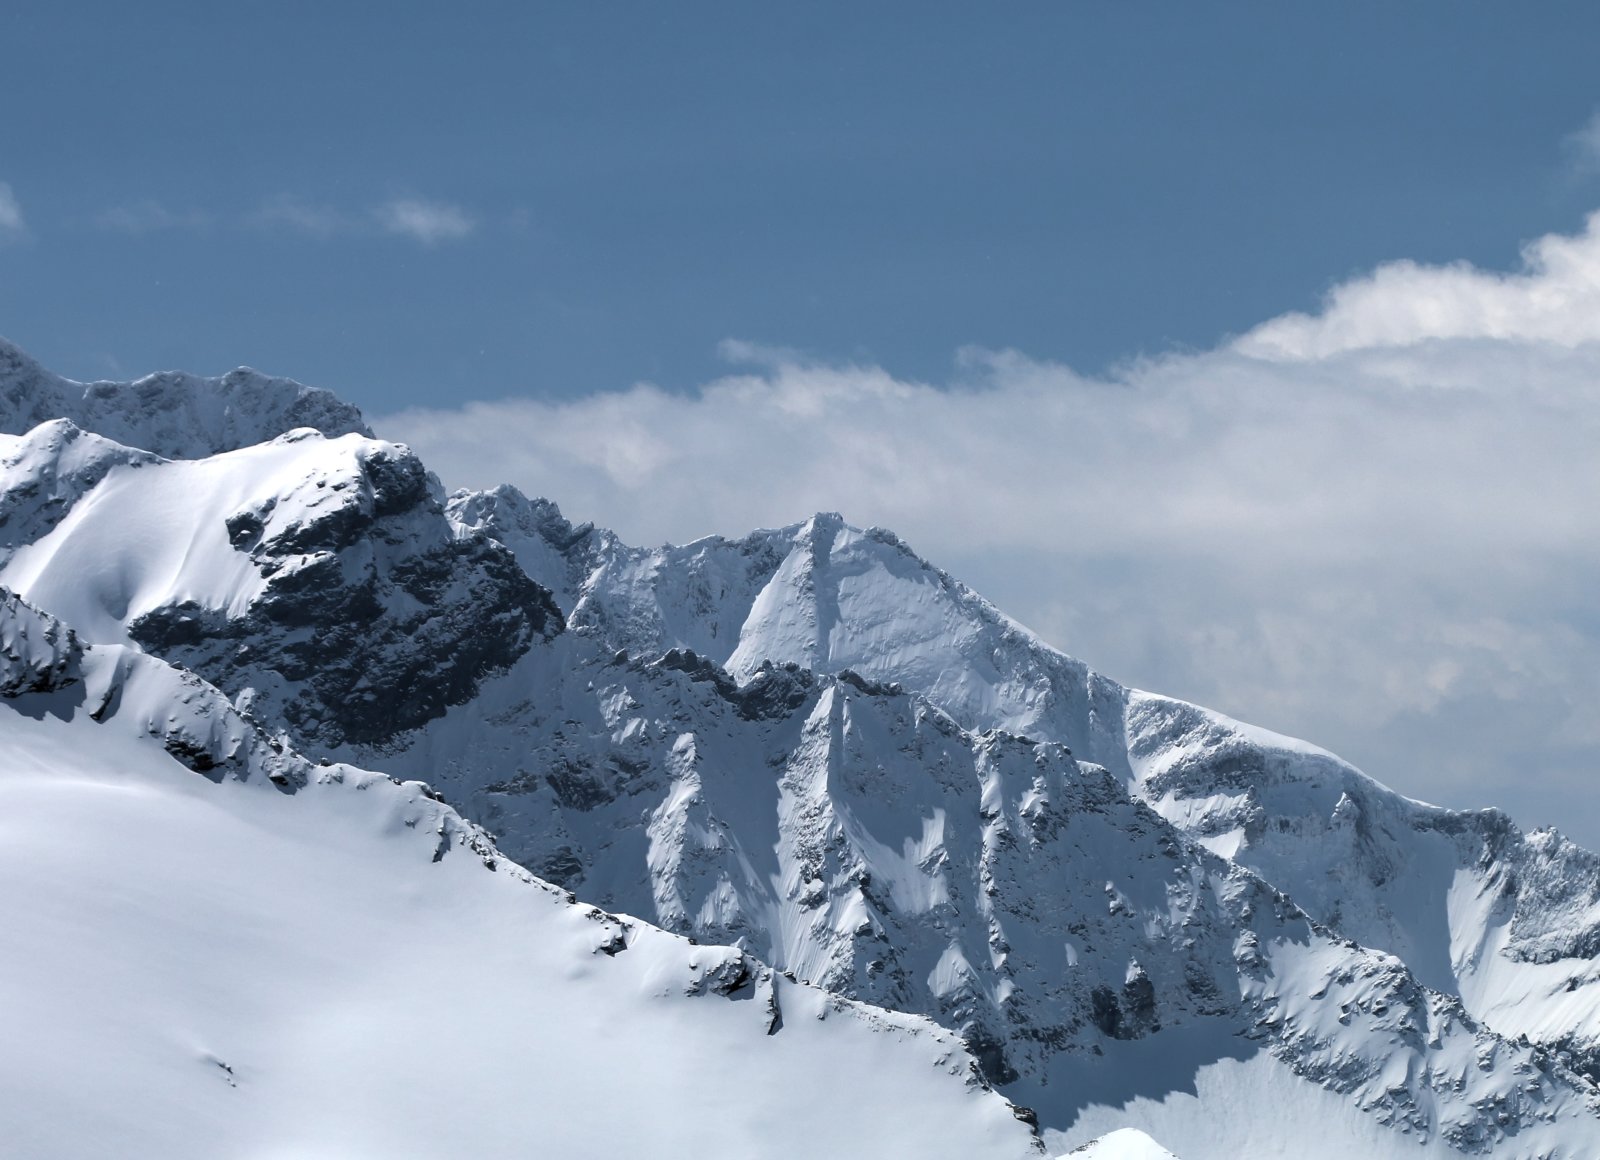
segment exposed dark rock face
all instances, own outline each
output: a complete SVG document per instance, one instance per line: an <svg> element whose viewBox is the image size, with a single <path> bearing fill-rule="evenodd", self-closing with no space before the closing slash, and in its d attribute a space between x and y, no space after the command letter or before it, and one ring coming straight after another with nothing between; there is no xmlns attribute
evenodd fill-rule
<svg viewBox="0 0 1600 1160"><path fill-rule="evenodd" d="M235 550L247 553L267 584L240 616L185 601L155 609L130 624L130 635L146 649L198 671L231 695L252 688L262 718L284 724L298 741L314 750L346 744L379 745L471 698L485 675L508 667L534 644L561 632L565 624L548 591L529 578L506 548L480 535L451 535L433 486L419 461L408 450L379 444L362 452L354 478L307 481L306 488L338 493L338 502L301 503L297 494L277 496L229 516L225 530Z"/></svg>
<svg viewBox="0 0 1600 1160"><path fill-rule="evenodd" d="M82 645L75 633L58 620L33 608L13 592L0 588L0 698L10 699L32 693L53 692L77 683L81 678Z"/></svg>

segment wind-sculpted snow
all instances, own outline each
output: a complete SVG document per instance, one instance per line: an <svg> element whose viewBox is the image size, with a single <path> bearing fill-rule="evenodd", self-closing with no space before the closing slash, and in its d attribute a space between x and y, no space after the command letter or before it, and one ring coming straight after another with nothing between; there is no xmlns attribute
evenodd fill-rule
<svg viewBox="0 0 1600 1160"><path fill-rule="evenodd" d="M353 433L372 435L358 409L325 391L242 367L214 379L177 372L150 375L133 382L78 383L52 374L12 344L0 338L0 432L21 434L46 421L66 419L86 430L166 458L197 458L266 441L295 428L312 427L332 436Z"/></svg>
<svg viewBox="0 0 1600 1160"><path fill-rule="evenodd" d="M419 724L472 695L484 675L514 662L531 644L561 630L561 617L546 591L525 575L506 548L484 536L456 536L445 519L436 485L407 448L351 436L332 440L303 429L254 447L197 461L171 462L111 453L90 435L75 440L103 450L89 464L101 475L90 488L85 471L72 476L77 501L64 515L47 488L7 493L16 517L6 525L19 537L28 529L45 534L14 549L0 579L100 641L132 641L199 671L232 694L247 689L260 719L277 722L304 742L377 741ZM19 463L34 463L64 439L54 424L28 436Z"/></svg>
<svg viewBox="0 0 1600 1160"><path fill-rule="evenodd" d="M455 1157L465 1155L558 1155L835 1156L868 1160L901 1154L961 1160L1017 1160L1041 1151L1027 1124L982 1083L958 1040L921 1019L868 1008L793 982L737 948L702 946L587 906L519 869L425 785L299 757L263 735L212 686L122 645L77 646L71 681L28 682L71 631L12 597L0 604L0 749L0 872L7 884L0 959L13 1002L0 1048L0 1110L9 1154L55 1160L101 1155L207 1158L226 1155Z"/></svg>

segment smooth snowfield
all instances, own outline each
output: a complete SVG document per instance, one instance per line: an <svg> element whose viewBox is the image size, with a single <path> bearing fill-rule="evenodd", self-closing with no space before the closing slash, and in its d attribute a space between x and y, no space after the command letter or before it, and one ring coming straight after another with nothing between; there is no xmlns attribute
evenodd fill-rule
<svg viewBox="0 0 1600 1160"><path fill-rule="evenodd" d="M9 1023L0 1047L0 1112L9 1154L49 1160L98 1156L348 1160L476 1156L916 1157L1013 1158L1031 1154L1032 1138L999 1097L969 1085L956 1041L902 1016L862 1017L858 1008L776 978L784 1024L771 1036L763 999L685 993L728 955L636 924L620 954L596 950L615 924L456 846L435 863L443 807L385 777L338 772L343 781L285 793L263 779L242 783L201 777L118 724L52 715L62 693L0 703L0 879L7 883L0 933L0 995Z"/></svg>
<svg viewBox="0 0 1600 1160"><path fill-rule="evenodd" d="M1089 1144L1075 1150L1070 1154L1071 1160L1178 1160L1172 1153L1163 1148L1147 1135L1136 1129L1118 1129Z"/></svg>

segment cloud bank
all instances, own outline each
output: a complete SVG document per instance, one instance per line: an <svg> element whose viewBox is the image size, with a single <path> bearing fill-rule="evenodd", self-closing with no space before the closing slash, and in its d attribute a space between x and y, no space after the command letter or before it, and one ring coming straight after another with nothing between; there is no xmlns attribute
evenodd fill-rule
<svg viewBox="0 0 1600 1160"><path fill-rule="evenodd" d="M724 344L731 373L685 396L646 385L566 402L514 400L392 415L378 429L413 444L449 484L481 487L509 481L641 543L784 524L832 508L856 523L887 525L1059 646L1122 680L1199 701L1333 748L1403 791L1456 806L1504 804L1526 824L1553 823L1600 847L1600 713L1600 454L1600 215L1580 235L1536 240L1517 274L1396 262L1334 289L1318 314L1280 316L1211 351L1142 360L1100 379L1011 351L962 350L948 382L910 382L876 366L834 364L739 343Z"/></svg>

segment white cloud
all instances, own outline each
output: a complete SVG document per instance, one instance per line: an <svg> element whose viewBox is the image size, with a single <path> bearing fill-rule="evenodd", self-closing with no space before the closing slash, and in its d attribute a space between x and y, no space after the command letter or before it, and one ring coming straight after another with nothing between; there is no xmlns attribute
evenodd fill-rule
<svg viewBox="0 0 1600 1160"><path fill-rule="evenodd" d="M26 236L27 231L20 204L9 184L0 181L0 242L20 238Z"/></svg>
<svg viewBox="0 0 1600 1160"><path fill-rule="evenodd" d="M1199 701L1335 748L1405 791L1458 805L1507 804L1525 821L1559 822L1600 846L1600 715L1600 609L1592 593L1600 567L1600 377L1600 318L1585 319L1599 244L1594 220L1582 235L1534 242L1526 272L1505 277L1465 267L1389 266L1335 291L1321 316L1286 315L1215 351L1143 361L1103 380L1011 352L963 351L956 386L905 381L878 367L827 365L784 351L730 343L723 353L749 365L686 396L644 386L562 402L519 400L399 414L377 422L381 430L412 443L448 483L483 487L507 480L643 543L789 523L820 509L841 509L854 523L887 525L1055 643L1122 679Z"/></svg>
<svg viewBox="0 0 1600 1160"><path fill-rule="evenodd" d="M1384 264L1370 275L1340 285L1329 294L1319 315L1291 313L1264 323L1237 340L1236 349L1254 357L1279 360L1315 360L1346 351L1404 347L1439 339L1476 339L1571 346L1600 341L1600 213L1596 213L1577 236L1547 235L1523 248L1524 271L1510 275L1484 271L1463 263L1446 266L1427 266L1407 261Z"/></svg>
<svg viewBox="0 0 1600 1160"><path fill-rule="evenodd" d="M95 220L95 224L105 230L136 235L173 230L202 231L213 225L210 215L198 210L174 211L152 198L106 209Z"/></svg>
<svg viewBox="0 0 1600 1160"><path fill-rule="evenodd" d="M402 198L385 203L373 212L382 229L390 233L406 236L427 245L464 238L475 229L475 221L466 211L455 205L412 198Z"/></svg>

